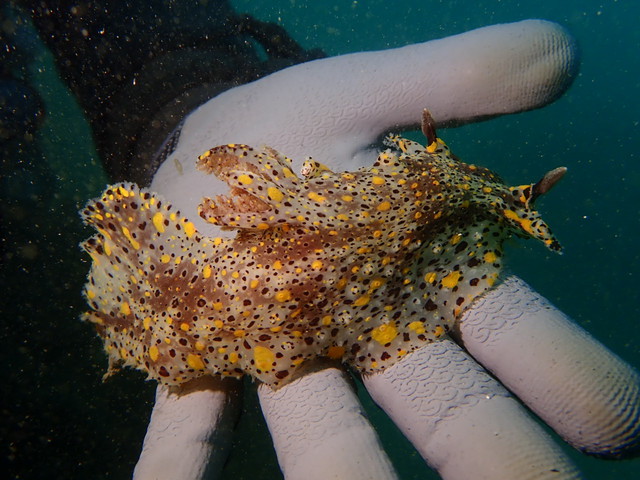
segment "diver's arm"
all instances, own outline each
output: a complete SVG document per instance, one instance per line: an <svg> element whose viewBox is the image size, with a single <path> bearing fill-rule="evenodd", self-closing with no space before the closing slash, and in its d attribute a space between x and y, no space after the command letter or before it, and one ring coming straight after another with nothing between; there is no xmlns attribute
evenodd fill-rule
<svg viewBox="0 0 640 480"><path fill-rule="evenodd" d="M157 151L176 125L193 109L227 89L254 80L274 71L296 63L323 56L319 50L304 51L279 25L264 22L235 12L229 0L164 2L123 2L119 0L15 0L25 13L29 15L42 40L52 53L59 73L76 98L90 124L96 148L111 180L125 180L147 185L156 169Z"/></svg>

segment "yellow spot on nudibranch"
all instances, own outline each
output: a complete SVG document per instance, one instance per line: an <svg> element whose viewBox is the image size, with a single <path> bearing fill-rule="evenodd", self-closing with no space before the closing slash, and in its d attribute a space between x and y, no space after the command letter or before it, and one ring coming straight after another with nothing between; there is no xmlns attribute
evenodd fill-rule
<svg viewBox="0 0 640 480"><path fill-rule="evenodd" d="M433 284L435 281L437 277L437 276L436 272L429 272L424 276L424 280L429 283Z"/></svg>
<svg viewBox="0 0 640 480"><path fill-rule="evenodd" d="M519 224L524 231L532 235L534 235L532 228L531 229L532 221L529 219L521 218L517 213L511 210L504 210L504 216L514 221Z"/></svg>
<svg viewBox="0 0 640 480"><path fill-rule="evenodd" d="M458 283L461 273L458 271L452 271L442 279L442 285L447 288L454 288Z"/></svg>
<svg viewBox="0 0 640 480"><path fill-rule="evenodd" d="M458 243L459 243L463 236L459 233L455 233L450 239L450 243L451 245L455 245Z"/></svg>
<svg viewBox="0 0 640 480"><path fill-rule="evenodd" d="M263 371L266 371L270 369L274 361L275 357L274 353L268 348L261 346L256 346L253 350L254 361L257 368Z"/></svg>
<svg viewBox="0 0 640 480"><path fill-rule="evenodd" d="M278 188L274 187L268 187L267 192L267 194L271 200L278 202L282 201L284 197L284 195Z"/></svg>
<svg viewBox="0 0 640 480"><path fill-rule="evenodd" d="M279 302L285 302L291 300L292 296L290 291L285 289L280 291L275 294L275 299Z"/></svg>
<svg viewBox="0 0 640 480"><path fill-rule="evenodd" d="M313 200L318 203L322 203L326 201L326 197L323 196L317 193L317 192L312 191L307 194L307 195L309 199Z"/></svg>
<svg viewBox="0 0 640 480"><path fill-rule="evenodd" d="M195 225L191 222L187 222L184 226L184 230L188 238L192 237L195 233L196 229L195 230Z"/></svg>
<svg viewBox="0 0 640 480"><path fill-rule="evenodd" d="M122 227L122 231L126 238L129 240L133 247L136 250L140 248L140 244L133 238L130 232L127 227Z"/></svg>
<svg viewBox="0 0 640 480"><path fill-rule="evenodd" d="M488 263L493 263L496 261L497 257L494 251L489 251L485 253L484 257L484 261Z"/></svg>
<svg viewBox="0 0 640 480"><path fill-rule="evenodd" d="M195 370L204 370L205 366L202 359L200 355L192 354L188 354L187 357L187 364L192 368Z"/></svg>
<svg viewBox="0 0 640 480"><path fill-rule="evenodd" d="M384 201L377 205L377 210L382 211L388 211L391 207L391 203L387 201Z"/></svg>
<svg viewBox="0 0 640 480"><path fill-rule="evenodd" d="M130 306L129 305L126 301L122 303L120 309L122 314L127 315L131 314Z"/></svg>
<svg viewBox="0 0 640 480"><path fill-rule="evenodd" d="M369 303L370 299L369 295L363 295L354 301L353 305L358 307L367 305Z"/></svg>
<svg viewBox="0 0 640 480"><path fill-rule="evenodd" d="M415 321L408 324L409 328L417 334L422 334L426 332L425 327L423 323L419 321Z"/></svg>
<svg viewBox="0 0 640 480"><path fill-rule="evenodd" d="M152 222L154 226L159 233L164 233L165 229L164 221L164 217L162 213L158 212L154 214L152 218Z"/></svg>
<svg viewBox="0 0 640 480"><path fill-rule="evenodd" d="M249 185L253 183L253 179L248 175L246 174L242 174L238 176L238 181L243 184L245 185Z"/></svg>
<svg viewBox="0 0 640 480"><path fill-rule="evenodd" d="M383 324L376 328L371 331L371 335L374 340L382 345L390 343L398 334L395 324L391 323Z"/></svg>
<svg viewBox="0 0 640 480"><path fill-rule="evenodd" d="M157 346L154 345L149 348L149 356L151 360L155 362L159 357L159 351L157 347Z"/></svg>
<svg viewBox="0 0 640 480"><path fill-rule="evenodd" d="M283 170L283 171L285 178L297 178L297 177L288 167L284 167Z"/></svg>
<svg viewBox="0 0 640 480"><path fill-rule="evenodd" d="M203 270L203 277L206 279L210 278L212 273L212 268L210 265L206 265Z"/></svg>
<svg viewBox="0 0 640 480"><path fill-rule="evenodd" d="M311 264L311 268L315 270L318 270L322 268L323 266L323 262L320 260L314 260Z"/></svg>

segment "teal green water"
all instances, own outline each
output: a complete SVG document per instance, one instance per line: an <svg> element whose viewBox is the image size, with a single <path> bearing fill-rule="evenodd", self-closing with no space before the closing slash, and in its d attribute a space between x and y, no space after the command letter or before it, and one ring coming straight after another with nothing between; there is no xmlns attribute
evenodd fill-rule
<svg viewBox="0 0 640 480"><path fill-rule="evenodd" d="M634 1L525 0L516 2L484 1L275 1L235 0L236 9L282 24L305 48L320 47L330 54L395 47L445 36L489 24L539 17L564 24L577 38L582 50L581 74L564 98L543 109L439 133L462 159L496 169L510 184L533 180L560 164L570 168L566 178L539 206L565 248L564 256L553 255L533 242L513 242L509 251L509 267L628 362L640 367L639 289L640 277L640 164L640 29L640 4ZM21 152L11 199L20 199L3 206L3 219L10 227L3 257L2 337L5 341L3 381L8 396L2 404L2 429L11 432L5 455L13 462L16 478L127 478L138 454L153 397L153 386L131 371L101 384L100 377L106 363L99 343L88 326L76 321L83 304L79 294L88 265L75 245L89 233L81 228L75 210L107 182L99 169L87 129L71 97L56 83L50 61L44 56L39 67L40 90L48 105L49 119L36 141L45 157L33 159L28 151ZM279 479L275 457L254 396L247 395L245 409L225 478ZM437 478L379 410L371 406L369 412L403 479ZM640 471L640 460L609 462L590 458L566 448L569 455L590 479L636 479Z"/></svg>

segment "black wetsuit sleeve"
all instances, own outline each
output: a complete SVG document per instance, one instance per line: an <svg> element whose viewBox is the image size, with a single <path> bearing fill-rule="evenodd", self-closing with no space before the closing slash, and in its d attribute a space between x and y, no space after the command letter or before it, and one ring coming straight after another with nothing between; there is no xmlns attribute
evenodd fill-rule
<svg viewBox="0 0 640 480"><path fill-rule="evenodd" d="M201 104L228 88L251 81L280 68L322 56L320 51L305 51L279 26L259 21L247 15L236 15L228 1L203 2L192 0L176 2L151 2L103 0L97 2L21 0L19 5L28 12L41 37L53 54L60 74L77 98L90 123L96 147L112 180L131 180L144 184L148 183L158 166L163 144L187 114Z"/></svg>

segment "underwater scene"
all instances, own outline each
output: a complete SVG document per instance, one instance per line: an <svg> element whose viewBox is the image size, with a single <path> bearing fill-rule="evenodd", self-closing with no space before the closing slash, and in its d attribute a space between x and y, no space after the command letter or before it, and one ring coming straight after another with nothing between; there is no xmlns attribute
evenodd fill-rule
<svg viewBox="0 0 640 480"><path fill-rule="evenodd" d="M580 71L562 97L542 108L437 131L459 159L497 172L508 186L536 180L559 166L568 168L563 180L536 205L562 247L561 256L538 241L514 238L505 242L504 272L516 274L628 364L640 368L639 290L640 276L640 58L640 5L632 0L582 1L574 0L468 1L366 0L352 1L241 0L198 2L97 2L106 5L92 20L95 5L78 2L42 2L14 0L0 6L3 72L0 78L0 241L3 386L0 436L10 479L130 479L140 453L154 401L156 382L130 367L104 378L110 363L93 325L80 320L88 305L82 294L92 260L78 245L96 232L84 224L78 212L115 180L149 184L149 171L159 166L145 148L170 135L180 118L209 97L299 62L357 52L389 49L451 36L489 25L539 18L559 23L575 37L580 50ZM220 479L283 479L258 399L256 382L244 376L242 413L233 433L233 444ZM361 401L401 480L440 478L372 399L354 371L353 379ZM640 459L605 460L582 454L544 426L587 479L636 479L640 473ZM129 93L122 95L119 81L134 69L136 35L149 44L148 52L170 52L152 67L160 81L152 92L140 86L146 77L135 76ZM164 115L171 127L139 135L136 121L144 117L143 106L156 102L169 106ZM202 56L193 47L193 59L172 53L171 29L179 30L183 42L211 42ZM131 36L110 54L80 40L108 34L110 28L118 29L118 39ZM202 91L192 84L214 51L220 76ZM59 24L80 33L76 48L57 43ZM425 144L422 132L392 132ZM82 66L84 56L103 59L99 67ZM137 20L160 31L158 36L136 26ZM172 87L185 92L189 92L172 103ZM138 164L118 160L127 156L142 158ZM109 25L116 12L122 23ZM136 148L129 139L141 140ZM201 152L214 146L204 143Z"/></svg>

